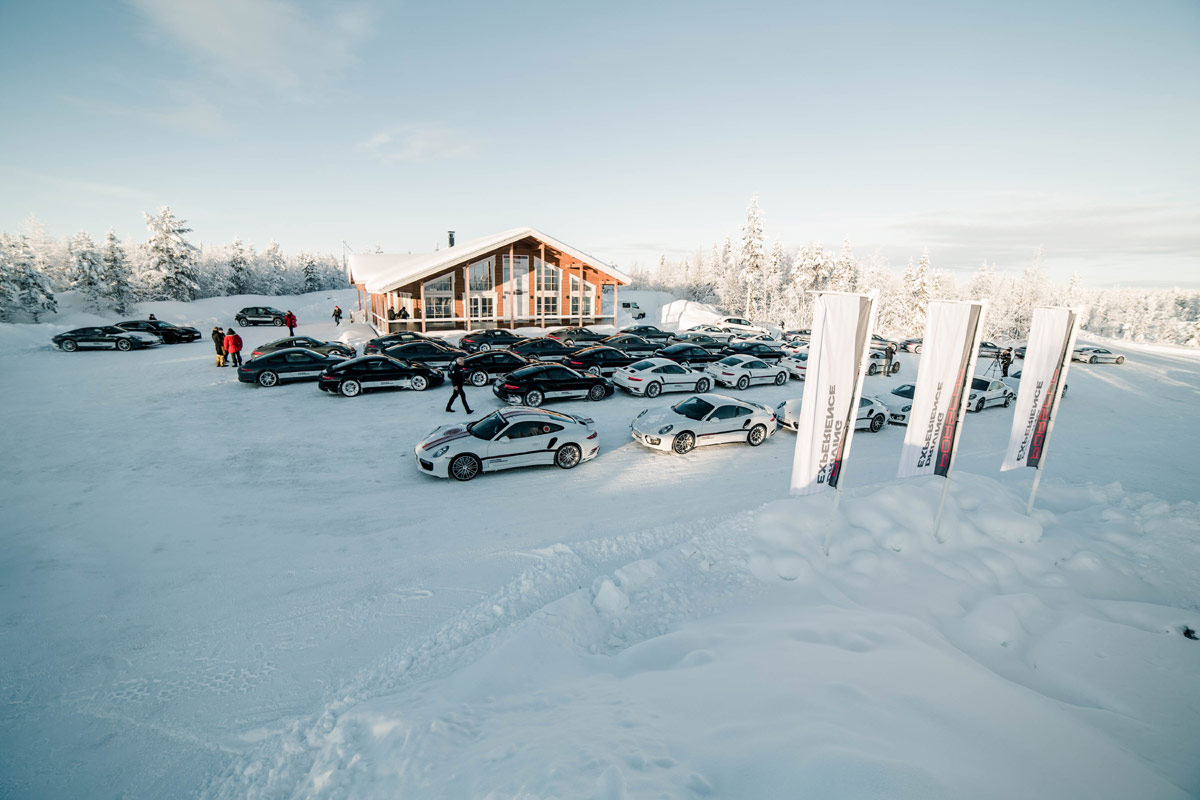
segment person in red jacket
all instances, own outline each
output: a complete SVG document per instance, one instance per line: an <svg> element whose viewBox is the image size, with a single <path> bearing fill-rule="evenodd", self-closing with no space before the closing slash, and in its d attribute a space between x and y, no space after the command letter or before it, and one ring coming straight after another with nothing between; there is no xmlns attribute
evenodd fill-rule
<svg viewBox="0 0 1200 800"><path fill-rule="evenodd" d="M294 330L297 325L297 318L291 310L287 310L285 318L285 323L289 330L289 337L294 336Z"/></svg>
<svg viewBox="0 0 1200 800"><path fill-rule="evenodd" d="M243 362L240 354L243 344L241 337L237 334L233 328L229 328L226 336L224 340L224 348L232 366L241 366Z"/></svg>

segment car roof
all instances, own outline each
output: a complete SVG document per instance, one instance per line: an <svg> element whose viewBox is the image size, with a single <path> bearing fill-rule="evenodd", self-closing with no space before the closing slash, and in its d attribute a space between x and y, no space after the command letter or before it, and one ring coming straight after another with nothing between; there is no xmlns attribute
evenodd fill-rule
<svg viewBox="0 0 1200 800"><path fill-rule="evenodd" d="M717 393L704 393L702 394L692 395L714 405L725 404L735 404L750 407L754 407L746 401L726 395Z"/></svg>

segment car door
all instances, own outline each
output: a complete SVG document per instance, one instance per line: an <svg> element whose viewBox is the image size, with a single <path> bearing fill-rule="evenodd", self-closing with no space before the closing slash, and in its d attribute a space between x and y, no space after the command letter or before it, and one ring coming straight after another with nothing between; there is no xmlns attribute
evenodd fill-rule
<svg viewBox="0 0 1200 800"><path fill-rule="evenodd" d="M872 415L872 403L870 398L860 397L855 427L856 429L865 428L869 426Z"/></svg>
<svg viewBox="0 0 1200 800"><path fill-rule="evenodd" d="M525 420L514 423L495 440L497 447L496 454L502 459L501 468L537 465L553 463L554 453L561 441L563 426L546 420ZM492 454L492 450L489 446L489 458Z"/></svg>
<svg viewBox="0 0 1200 800"><path fill-rule="evenodd" d="M319 377L325 367L322 360L307 352L288 352L283 354L283 362L286 366L286 374L281 373L281 377L292 379L306 379Z"/></svg>
<svg viewBox="0 0 1200 800"><path fill-rule="evenodd" d="M764 361L757 359L753 359L743 363L742 366L749 376L752 384L757 383L773 382L777 370L767 365Z"/></svg>
<svg viewBox="0 0 1200 800"><path fill-rule="evenodd" d="M685 391L693 389L697 378L679 364L667 364L655 368L653 372L663 383L663 391Z"/></svg>
<svg viewBox="0 0 1200 800"><path fill-rule="evenodd" d="M993 402L1002 405L1005 399L1008 390L1006 385L1001 380L991 380L989 395L993 398Z"/></svg>
<svg viewBox="0 0 1200 800"><path fill-rule="evenodd" d="M584 397L591 385L589 379L583 375L563 367L557 366L547 368L541 378L546 381L547 389L545 393L547 397L569 398Z"/></svg>
<svg viewBox="0 0 1200 800"><path fill-rule="evenodd" d="M486 368L490 374L506 374L527 364L519 355L505 351L492 354L490 362Z"/></svg>
<svg viewBox="0 0 1200 800"><path fill-rule="evenodd" d="M707 417L704 424L704 430L698 438L697 444L719 444L738 440L744 435L740 427L741 423L738 412L741 407L733 404L727 404L716 407ZM748 418L746 421L748 429Z"/></svg>

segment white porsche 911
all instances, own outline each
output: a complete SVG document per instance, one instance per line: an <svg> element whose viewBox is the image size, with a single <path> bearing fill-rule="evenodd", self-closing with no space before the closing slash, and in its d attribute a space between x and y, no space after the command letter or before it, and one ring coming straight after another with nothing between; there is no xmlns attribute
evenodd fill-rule
<svg viewBox="0 0 1200 800"><path fill-rule="evenodd" d="M1124 356L1117 354L1105 348L1094 346L1084 346L1074 350L1072 354L1072 360L1089 363L1107 363L1124 364Z"/></svg>
<svg viewBox="0 0 1200 800"><path fill-rule="evenodd" d="M772 383L783 386L788 380L788 371L777 364L771 365L756 357L747 355L731 355L707 366L706 371L717 384L744 390L752 384Z"/></svg>
<svg viewBox="0 0 1200 800"><path fill-rule="evenodd" d="M1009 386L1000 380L984 377L974 377L971 384L967 407L967 411L978 412L989 406L998 405L1008 407L1016 396L1016 392Z"/></svg>
<svg viewBox="0 0 1200 800"><path fill-rule="evenodd" d="M875 398L861 396L855 426L855 430L866 429L872 432L879 432L886 425L888 414L888 407ZM776 413L782 426L796 432L798 427L802 398L797 398L778 403Z"/></svg>
<svg viewBox="0 0 1200 800"><path fill-rule="evenodd" d="M888 395L876 398L888 408L888 421L894 424L907 425L915 393L915 384L907 383L894 388Z"/></svg>
<svg viewBox="0 0 1200 800"><path fill-rule="evenodd" d="M632 436L637 441L646 446L683 455L698 446L726 443L744 442L752 446L759 446L778 430L776 413L763 405L718 394L698 394L669 407L643 410L631 423Z"/></svg>
<svg viewBox="0 0 1200 800"><path fill-rule="evenodd" d="M790 356L784 358L779 361L778 365L786 370L790 376L799 380L805 379L807 366L808 355L808 351L799 351Z"/></svg>
<svg viewBox="0 0 1200 800"><path fill-rule="evenodd" d="M598 435L591 419L540 408L514 407L501 409L473 422L438 427L415 446L414 456L418 470L442 478L452 477L460 481L470 481L480 473L525 466L552 465L568 470L598 454Z"/></svg>
<svg viewBox="0 0 1200 800"><path fill-rule="evenodd" d="M712 378L704 373L686 368L670 359L658 357L645 359L615 370L612 379L615 384L633 394L653 398L666 391L693 391L697 393L707 392L712 386Z"/></svg>

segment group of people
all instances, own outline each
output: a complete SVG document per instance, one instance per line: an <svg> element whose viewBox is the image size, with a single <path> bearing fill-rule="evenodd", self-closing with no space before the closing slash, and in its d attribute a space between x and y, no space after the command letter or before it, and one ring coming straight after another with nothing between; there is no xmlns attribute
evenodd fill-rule
<svg viewBox="0 0 1200 800"><path fill-rule="evenodd" d="M216 350L216 367L233 366L240 366L243 362L240 354L244 343L241 338L231 326L226 333L220 326L214 326L210 334Z"/></svg>

